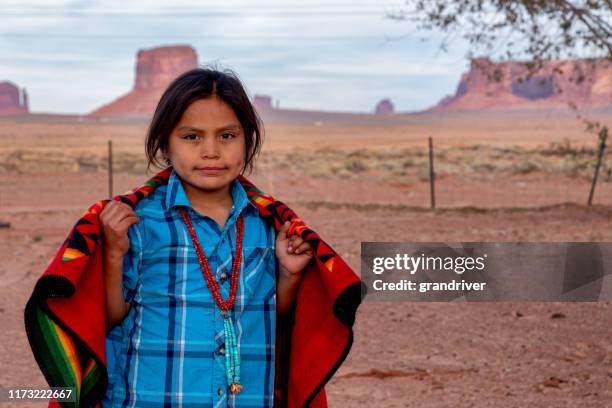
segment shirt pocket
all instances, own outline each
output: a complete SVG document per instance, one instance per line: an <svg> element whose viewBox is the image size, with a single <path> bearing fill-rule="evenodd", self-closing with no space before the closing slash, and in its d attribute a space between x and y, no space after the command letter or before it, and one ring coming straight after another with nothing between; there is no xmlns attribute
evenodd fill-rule
<svg viewBox="0 0 612 408"><path fill-rule="evenodd" d="M243 247L243 255L241 280L246 294L250 300L267 300L274 296L276 291L276 264L275 249L273 245L255 245Z"/></svg>

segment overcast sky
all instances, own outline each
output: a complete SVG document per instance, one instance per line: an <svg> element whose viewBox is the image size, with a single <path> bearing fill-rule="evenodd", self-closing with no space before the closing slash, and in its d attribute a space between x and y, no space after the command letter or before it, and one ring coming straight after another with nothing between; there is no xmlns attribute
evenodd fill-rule
<svg viewBox="0 0 612 408"><path fill-rule="evenodd" d="M280 101L280 108L369 112L380 99L390 97L398 111L413 111L428 108L446 95L454 92L461 73L467 69L466 45L456 40L448 53L439 51L440 36L417 31L412 22L399 22L386 18L386 14L402 9L403 1L352 0L319 0L295 2L286 0L224 1L118 1L2 0L0 5L0 81L8 80L27 88L32 112L87 113L125 93L133 86L135 58L138 49L164 45L189 44L197 50L200 64L214 63L233 69L240 75L251 94L267 94Z"/></svg>

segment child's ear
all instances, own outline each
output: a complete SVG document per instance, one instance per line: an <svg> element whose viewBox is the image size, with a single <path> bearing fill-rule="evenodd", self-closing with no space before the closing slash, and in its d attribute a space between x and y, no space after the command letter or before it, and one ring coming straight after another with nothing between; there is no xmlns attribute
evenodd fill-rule
<svg viewBox="0 0 612 408"><path fill-rule="evenodd" d="M162 159L166 164L169 164L170 162L170 160L168 156L167 151L165 148L163 148L159 151L161 151Z"/></svg>

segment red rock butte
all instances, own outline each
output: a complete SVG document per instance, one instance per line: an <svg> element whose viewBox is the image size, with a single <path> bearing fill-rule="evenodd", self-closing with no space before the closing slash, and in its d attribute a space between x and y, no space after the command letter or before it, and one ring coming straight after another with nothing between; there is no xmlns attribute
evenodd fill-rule
<svg viewBox="0 0 612 408"><path fill-rule="evenodd" d="M137 57L135 79L133 89L126 94L107 104L93 111L88 115L97 117L112 116L124 116L152 114L161 96L168 85L181 74L198 66L196 51L190 46L184 45L151 48L138 51Z"/></svg>
<svg viewBox="0 0 612 408"><path fill-rule="evenodd" d="M273 108L272 101L272 97L267 95L259 95L255 94L253 99L253 103L255 107L258 112L261 111L272 110Z"/></svg>
<svg viewBox="0 0 612 408"><path fill-rule="evenodd" d="M0 116L25 114L29 113L28 100L27 93L25 89L20 90L19 87L11 82L6 81L4 82L0 82Z"/></svg>
<svg viewBox="0 0 612 408"><path fill-rule="evenodd" d="M390 114L394 113L394 106L390 99L386 98L382 100L375 106L374 113L378 115Z"/></svg>
<svg viewBox="0 0 612 408"><path fill-rule="evenodd" d="M443 98L432 110L463 110L505 107L520 107L535 108L553 106L565 106L570 102L580 106L612 106L612 62L604 59L547 61L530 77L525 63L514 61L496 63L486 58L471 60L470 70L463 74L455 94Z"/></svg>

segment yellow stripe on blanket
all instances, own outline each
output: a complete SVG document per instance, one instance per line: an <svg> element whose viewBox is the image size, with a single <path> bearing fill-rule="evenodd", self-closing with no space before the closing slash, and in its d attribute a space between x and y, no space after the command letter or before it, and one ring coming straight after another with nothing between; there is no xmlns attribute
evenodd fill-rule
<svg viewBox="0 0 612 408"><path fill-rule="evenodd" d="M66 262L74 260L79 258L85 256L82 252L77 250L73 248L66 248L62 256L62 262Z"/></svg>
<svg viewBox="0 0 612 408"><path fill-rule="evenodd" d="M75 378L74 378L77 389L77 395L80 395L80 388L82 381L82 371L75 344L71 337L68 336L65 331L58 326L54 324L55 331L65 353Z"/></svg>

